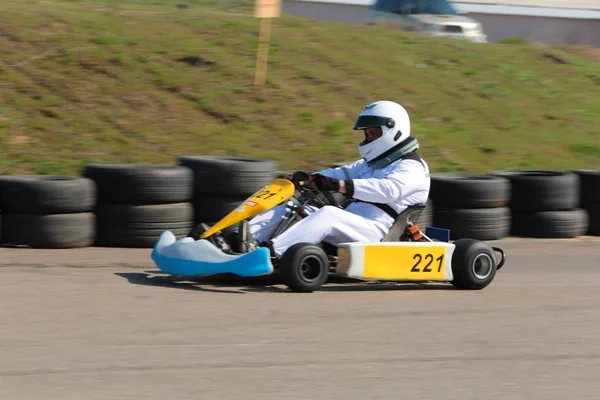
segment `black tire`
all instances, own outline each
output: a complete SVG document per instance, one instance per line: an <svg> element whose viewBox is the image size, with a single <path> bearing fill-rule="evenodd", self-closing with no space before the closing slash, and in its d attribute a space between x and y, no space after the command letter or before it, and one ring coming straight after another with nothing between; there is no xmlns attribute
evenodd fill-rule
<svg viewBox="0 0 600 400"><path fill-rule="evenodd" d="M196 193L202 193L228 195L236 195L247 196L252 194L275 178L276 174L276 166L273 162L266 160L238 157L210 156L180 156L179 161L180 165L187 167L194 171L195 178L194 189Z"/></svg>
<svg viewBox="0 0 600 400"><path fill-rule="evenodd" d="M165 230L169 230L179 239L185 237L195 226L192 207L191 203L177 203L173 204L153 205L109 205L103 204L98 206L96 212L98 218L96 246L112 247L152 248L160 236Z"/></svg>
<svg viewBox="0 0 600 400"><path fill-rule="evenodd" d="M96 186L93 180L81 177L61 176L35 176L0 176L0 209L8 213L41 214L82 213L92 211L96 204Z"/></svg>
<svg viewBox="0 0 600 400"><path fill-rule="evenodd" d="M435 209L434 204L431 198L429 198L426 203L426 208L422 212L418 220L417 224L424 233L426 228L426 226L434 226L434 211Z"/></svg>
<svg viewBox="0 0 600 400"><path fill-rule="evenodd" d="M498 262L493 248L487 244L478 240L465 238L454 241L455 247L452 258L452 270L454 278L451 283L456 287L461 289L476 290L480 290L486 287L492 282L496 275Z"/></svg>
<svg viewBox="0 0 600 400"><path fill-rule="evenodd" d="M191 201L194 187L194 176L191 170L181 166L134 164L92 164L85 167L83 175L95 181L98 189L98 204L136 204L140 205L180 203Z"/></svg>
<svg viewBox="0 0 600 400"><path fill-rule="evenodd" d="M510 202L511 195L510 182L507 178L482 174L462 173L438 173L431 176L431 185L430 196L438 207L461 208L494 208L507 207Z"/></svg>
<svg viewBox="0 0 600 400"><path fill-rule="evenodd" d="M586 210L578 209L562 211L518 212L512 211L512 234L515 236L535 238L573 238L579 236L584 235L588 229L588 214Z"/></svg>
<svg viewBox="0 0 600 400"><path fill-rule="evenodd" d="M595 236L600 236L600 202L592 203L587 206L586 210L588 213L589 219L588 223L588 227L587 234Z"/></svg>
<svg viewBox="0 0 600 400"><path fill-rule="evenodd" d="M324 250L319 246L306 243L299 243L290 247L284 254L279 263L280 274L284 284L294 292L301 292L308 293L318 289L327 281L329 270L329 263L328 258ZM311 265L305 265L308 260Z"/></svg>
<svg viewBox="0 0 600 400"><path fill-rule="evenodd" d="M232 211L244 201L248 197L244 196L208 195L210 194L196 194L192 201L196 222L214 221L215 222L220 220Z"/></svg>
<svg viewBox="0 0 600 400"><path fill-rule="evenodd" d="M578 175L580 182L580 198L579 207L587 209L589 204L600 203L600 170L583 170L575 170L572 172Z"/></svg>
<svg viewBox="0 0 600 400"><path fill-rule="evenodd" d="M59 249L88 247L93 245L96 234L96 216L92 213L46 214L23 214L3 212L2 236L2 244L18 246L22 245L34 248Z"/></svg>
<svg viewBox="0 0 600 400"><path fill-rule="evenodd" d="M274 175L274 178L277 178L286 179L287 176L292 174L294 172L292 171L276 171Z"/></svg>
<svg viewBox="0 0 600 400"><path fill-rule="evenodd" d="M490 175L497 176L501 176L509 179L511 184L511 194L510 209L518 211L547 211L568 210L577 207L579 203L579 179L578 175L572 172L528 170L521 171L498 171L490 173Z"/></svg>
<svg viewBox="0 0 600 400"><path fill-rule="evenodd" d="M509 236L511 224L511 211L508 207L498 208L466 209L449 208L435 207L434 214L434 225L437 227L450 230L450 240L468 238L480 240L496 240L504 237Z"/></svg>
<svg viewBox="0 0 600 400"><path fill-rule="evenodd" d="M579 207L587 211L588 215L588 228L586 233L593 236L600 236L600 170L584 170L581 169L572 171L580 177L580 198Z"/></svg>

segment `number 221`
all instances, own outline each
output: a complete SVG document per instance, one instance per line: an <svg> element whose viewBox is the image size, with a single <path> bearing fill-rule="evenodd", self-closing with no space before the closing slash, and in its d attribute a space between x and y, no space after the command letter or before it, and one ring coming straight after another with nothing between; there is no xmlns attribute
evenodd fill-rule
<svg viewBox="0 0 600 400"><path fill-rule="evenodd" d="M418 260L414 266L412 267L411 272L422 272L417 268L421 262L423 258L422 255L417 253L413 256L413 260L418 258ZM423 272L431 272L433 271L429 268L433 261L434 261L434 256L432 254L428 254L425 256L425 260L430 260L422 271ZM442 266L444 255L443 253L441 256L436 259L435 260L439 261L438 268L438 272L440 272Z"/></svg>
<svg viewBox="0 0 600 400"><path fill-rule="evenodd" d="M265 189L261 189L253 195L253 197L258 198L267 199L275 195L275 193L269 192L271 191Z"/></svg>

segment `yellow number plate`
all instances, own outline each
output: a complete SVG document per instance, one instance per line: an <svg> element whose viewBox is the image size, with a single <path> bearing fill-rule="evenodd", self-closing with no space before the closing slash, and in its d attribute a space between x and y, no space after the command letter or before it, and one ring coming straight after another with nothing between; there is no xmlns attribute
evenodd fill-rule
<svg viewBox="0 0 600 400"><path fill-rule="evenodd" d="M364 250L364 278L375 279L395 279L418 280L443 280L446 262L446 248L442 246L366 246Z"/></svg>

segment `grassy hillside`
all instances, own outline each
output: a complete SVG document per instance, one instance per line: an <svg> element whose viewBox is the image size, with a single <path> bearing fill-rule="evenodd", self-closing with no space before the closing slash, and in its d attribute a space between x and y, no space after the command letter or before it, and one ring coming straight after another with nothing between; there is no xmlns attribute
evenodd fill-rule
<svg viewBox="0 0 600 400"><path fill-rule="evenodd" d="M177 156L187 154L212 154L263 157L278 161L281 169L316 169L336 162L356 159L360 134L351 130L356 115L367 103L379 99L398 100L412 112L413 132L420 140L424 157L435 171L458 170L481 172L505 168L600 168L600 66L596 52L579 49L563 49L521 44L478 44L420 36L379 27L320 22L287 16L274 20L267 85L256 88L253 83L259 21L252 16L252 2L188 0L184 8L176 1L82 1L3 0L0 5L0 173L79 174L81 166L93 162L133 162L174 163Z"/></svg>

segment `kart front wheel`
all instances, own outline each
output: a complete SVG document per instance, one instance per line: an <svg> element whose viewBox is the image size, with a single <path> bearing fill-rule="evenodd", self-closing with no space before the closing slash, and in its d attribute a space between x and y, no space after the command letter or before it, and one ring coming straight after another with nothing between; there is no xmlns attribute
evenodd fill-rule
<svg viewBox="0 0 600 400"><path fill-rule="evenodd" d="M321 247L315 245L304 243L299 243L290 247L283 255L279 264L280 273L284 284L294 292L312 292L320 288L327 280L329 269L329 262L326 254Z"/></svg>
<svg viewBox="0 0 600 400"><path fill-rule="evenodd" d="M452 259L452 269L454 277L452 283L456 288L475 290L480 290L488 286L494 280L497 270L497 264L494 249L487 244L481 241L473 239L459 239L454 242L455 247Z"/></svg>

